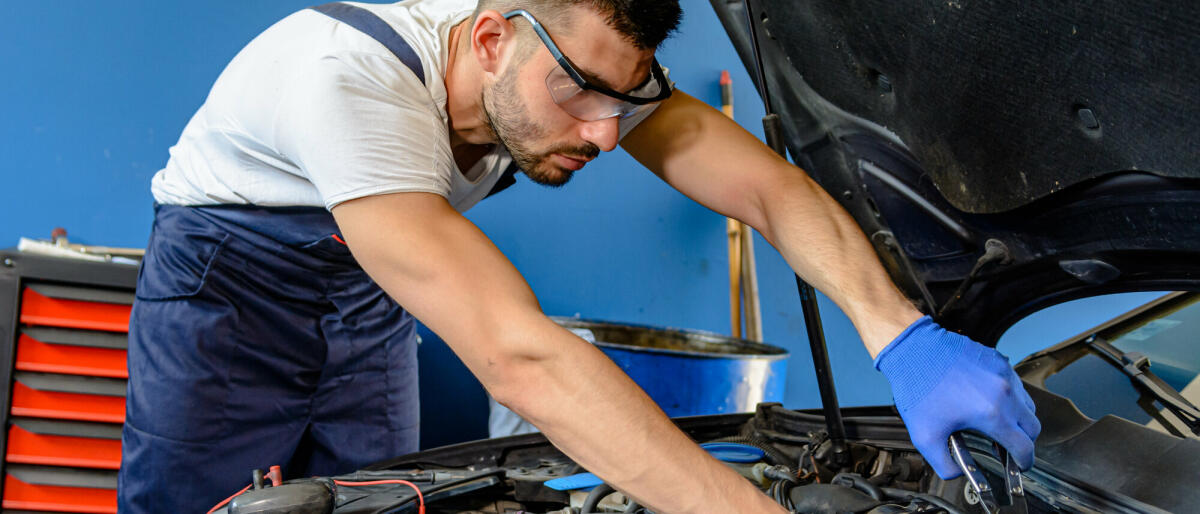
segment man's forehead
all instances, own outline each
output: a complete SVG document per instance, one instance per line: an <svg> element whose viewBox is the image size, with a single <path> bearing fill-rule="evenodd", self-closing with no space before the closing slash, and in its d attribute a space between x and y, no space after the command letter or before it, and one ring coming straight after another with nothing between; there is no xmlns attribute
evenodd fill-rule
<svg viewBox="0 0 1200 514"><path fill-rule="evenodd" d="M599 85L618 92L627 93L640 87L650 80L650 72L649 67L639 66L632 71L623 71L627 74L632 73L634 78L631 82L632 86L625 83L616 84L589 70L585 67L582 67L573 62L577 70L587 82Z"/></svg>
<svg viewBox="0 0 1200 514"><path fill-rule="evenodd" d="M616 91L627 92L645 83L650 78L650 64L654 55L654 51L637 47L608 24L602 15L580 8L573 13L569 32L563 35L560 48L576 69L587 81Z"/></svg>

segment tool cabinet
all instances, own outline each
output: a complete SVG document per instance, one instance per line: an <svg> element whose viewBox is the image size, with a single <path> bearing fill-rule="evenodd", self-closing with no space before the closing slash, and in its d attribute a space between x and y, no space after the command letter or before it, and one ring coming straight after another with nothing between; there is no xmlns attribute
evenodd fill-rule
<svg viewBox="0 0 1200 514"><path fill-rule="evenodd" d="M0 397L5 403L0 412L3 428L0 432L3 511L116 513L116 483L121 454L121 425L124 420L127 372L126 355L128 325L137 273L135 265L81 261L0 251Z"/></svg>

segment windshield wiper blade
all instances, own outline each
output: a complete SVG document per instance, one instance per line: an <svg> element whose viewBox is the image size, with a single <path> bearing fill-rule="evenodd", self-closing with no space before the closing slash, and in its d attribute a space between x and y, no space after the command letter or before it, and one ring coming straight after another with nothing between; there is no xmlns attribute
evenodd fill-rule
<svg viewBox="0 0 1200 514"><path fill-rule="evenodd" d="M1145 392L1154 398L1181 421L1196 435L1200 435L1200 410L1150 370L1150 361L1145 355L1137 352L1123 352L1104 339L1094 334L1084 340L1087 344L1133 380Z"/></svg>

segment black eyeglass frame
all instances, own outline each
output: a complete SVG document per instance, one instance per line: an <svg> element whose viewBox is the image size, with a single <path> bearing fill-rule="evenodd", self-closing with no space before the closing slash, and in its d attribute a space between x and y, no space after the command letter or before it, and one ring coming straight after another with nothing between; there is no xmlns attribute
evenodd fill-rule
<svg viewBox="0 0 1200 514"><path fill-rule="evenodd" d="M655 97L640 97L628 95L588 81L577 70L568 57L561 52L548 33L532 14L523 9L516 9L502 14L506 19L519 15L526 19L559 65L581 89L594 91L616 99L636 105L645 105L662 101L670 97L672 93L672 89L667 81L664 73L656 58L652 58L651 69L651 76L659 84L660 90Z"/></svg>

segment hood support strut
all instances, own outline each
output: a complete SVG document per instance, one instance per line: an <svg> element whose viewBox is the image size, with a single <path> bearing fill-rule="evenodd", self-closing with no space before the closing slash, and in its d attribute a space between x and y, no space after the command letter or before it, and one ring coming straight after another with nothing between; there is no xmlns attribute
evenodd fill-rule
<svg viewBox="0 0 1200 514"><path fill-rule="evenodd" d="M846 443L846 433L839 406L816 295L815 289L798 275L795 275L811 352L823 409L824 417L831 444L831 464L838 467L848 464L849 456ZM766 80L756 25L750 0L744 0L754 55L758 82L766 113L762 120L767 144L787 161L787 154L780 116L773 113Z"/></svg>

